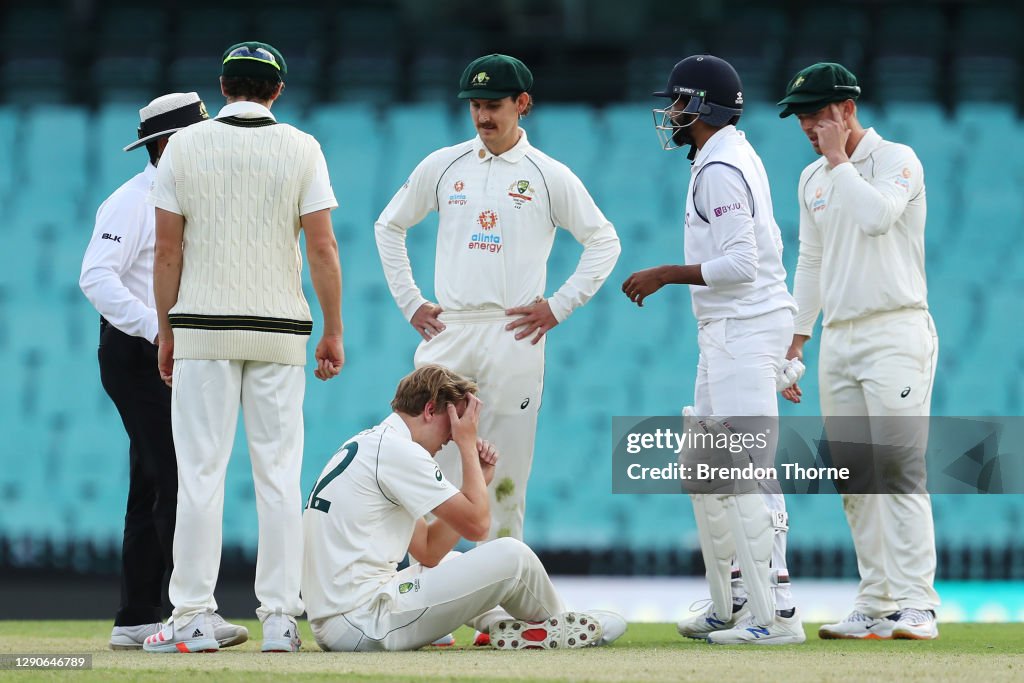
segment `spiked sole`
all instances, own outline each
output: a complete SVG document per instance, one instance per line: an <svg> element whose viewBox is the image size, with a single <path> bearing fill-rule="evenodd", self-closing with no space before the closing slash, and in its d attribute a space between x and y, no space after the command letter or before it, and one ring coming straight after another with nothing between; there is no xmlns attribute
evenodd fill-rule
<svg viewBox="0 0 1024 683"><path fill-rule="evenodd" d="M599 642L604 632L598 620L585 613L569 612L542 622L530 622L515 620L502 620L490 628L490 643L493 648L504 650L580 648L594 645Z"/></svg>

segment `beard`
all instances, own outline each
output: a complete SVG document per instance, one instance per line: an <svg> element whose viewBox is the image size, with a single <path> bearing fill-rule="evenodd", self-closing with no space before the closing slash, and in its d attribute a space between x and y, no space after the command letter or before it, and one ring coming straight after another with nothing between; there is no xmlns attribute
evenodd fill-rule
<svg viewBox="0 0 1024 683"><path fill-rule="evenodd" d="M683 127L681 128L674 128L672 135L672 139L675 144L680 147L688 145L694 145L695 141L690 130L690 127Z"/></svg>

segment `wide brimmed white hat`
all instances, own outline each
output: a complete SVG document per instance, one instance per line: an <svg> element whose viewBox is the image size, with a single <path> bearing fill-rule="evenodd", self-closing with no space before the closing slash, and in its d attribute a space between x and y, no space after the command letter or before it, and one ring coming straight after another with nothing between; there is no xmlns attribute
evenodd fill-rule
<svg viewBox="0 0 1024 683"><path fill-rule="evenodd" d="M139 139L125 147L123 151L130 151L160 137L167 136L192 124L209 118L204 104L196 92L188 93L172 93L158 97L140 110L140 124L138 128Z"/></svg>

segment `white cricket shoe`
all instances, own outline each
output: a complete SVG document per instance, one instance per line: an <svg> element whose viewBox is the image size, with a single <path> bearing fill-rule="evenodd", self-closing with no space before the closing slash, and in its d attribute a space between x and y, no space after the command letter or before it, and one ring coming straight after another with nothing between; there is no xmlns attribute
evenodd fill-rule
<svg viewBox="0 0 1024 683"><path fill-rule="evenodd" d="M591 612L567 612L544 621L534 622L510 619L504 619L491 626L489 631L491 647L504 650L578 648L605 645L620 637L625 630L625 622L621 616L611 612L597 611L596 614ZM608 635L604 630L604 621L608 622Z"/></svg>
<svg viewBox="0 0 1024 683"><path fill-rule="evenodd" d="M677 631L682 636L694 639L706 639L709 634L716 631L727 630L744 618L749 612L746 601L733 604L733 614L726 618L719 617L714 610L714 603L710 600L702 600L691 605L691 611L696 613L677 623Z"/></svg>
<svg viewBox="0 0 1024 683"><path fill-rule="evenodd" d="M893 628L900 613L894 613L884 617L875 618L856 609L841 621L833 624L824 624L819 628L818 635L820 639L853 639L888 640L893 637Z"/></svg>
<svg viewBox="0 0 1024 683"><path fill-rule="evenodd" d="M164 627L160 621L156 623L128 626L113 626L108 647L112 650L142 650L144 642L146 638L159 632Z"/></svg>
<svg viewBox="0 0 1024 683"><path fill-rule="evenodd" d="M805 642L806 638L801 619L794 607L791 616L783 616L777 612L775 620L767 626L758 626L752 614L739 621L732 629L709 633L706 640L710 643L717 645L738 645L743 644L766 645L781 645L800 644Z"/></svg>
<svg viewBox="0 0 1024 683"><path fill-rule="evenodd" d="M628 625L626 620L618 613L607 610L598 610L588 610L589 614L598 620L602 628L602 637L595 645L602 646L608 645L620 638L626 632Z"/></svg>
<svg viewBox="0 0 1024 683"><path fill-rule="evenodd" d="M200 613L182 625L176 624L172 618L156 633L147 637L143 644L143 650L147 652L162 653L176 653L217 652L220 646L214 636L214 630L210 623L210 613Z"/></svg>
<svg viewBox="0 0 1024 683"><path fill-rule="evenodd" d="M939 633L934 611L910 608L901 610L892 630L892 638L897 639L930 640L939 638Z"/></svg>
<svg viewBox="0 0 1024 683"><path fill-rule="evenodd" d="M430 646L437 647L451 647L455 645L455 639L453 634L451 633L445 635L430 643Z"/></svg>
<svg viewBox="0 0 1024 683"><path fill-rule="evenodd" d="M209 615L210 624L213 629L215 638L221 648L232 647L243 643L247 641L249 637L249 633L247 628L243 626L230 623L217 613L215 612Z"/></svg>
<svg viewBox="0 0 1024 683"><path fill-rule="evenodd" d="M263 635L262 652L298 652L301 646L296 620L289 615L283 615L279 607L276 613L270 615L264 620L262 625Z"/></svg>

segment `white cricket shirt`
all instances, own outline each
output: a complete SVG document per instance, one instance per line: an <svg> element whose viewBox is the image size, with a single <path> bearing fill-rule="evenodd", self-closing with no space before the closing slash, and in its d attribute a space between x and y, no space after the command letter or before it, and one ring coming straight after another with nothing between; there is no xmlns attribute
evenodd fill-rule
<svg viewBox="0 0 1024 683"><path fill-rule="evenodd" d="M686 264L700 264L706 286L690 286L693 313L699 322L722 319L752 318L782 309L795 310L796 306L786 286L786 272L782 262L783 247L779 228L775 221L767 176L762 163L743 133L731 125L718 130L695 155L686 201L684 252Z"/></svg>
<svg viewBox="0 0 1024 683"><path fill-rule="evenodd" d="M405 557L414 532L416 521L459 492L444 476L431 455L411 438L410 431L399 415L393 413L380 424L353 437L332 457L318 478L303 514L304 553L301 589L308 617L312 620L347 613L371 600L380 587L395 576L397 564Z"/></svg>
<svg viewBox="0 0 1024 683"><path fill-rule="evenodd" d="M152 285L155 231L155 211L145 202L157 169L147 162L145 170L124 183L103 202L97 211L93 235L85 253L80 274L80 287L97 311L112 325L126 334L143 338L151 342L158 336L158 326Z"/></svg>
<svg viewBox="0 0 1024 683"><path fill-rule="evenodd" d="M847 162L831 168L823 156L803 170L799 184L800 218L800 252L793 290L798 306L794 332L810 336L819 311L824 312L823 324L827 326L877 313L904 309L927 309L924 241L926 197L922 164L910 147L884 140L870 127Z"/></svg>
<svg viewBox="0 0 1024 683"><path fill-rule="evenodd" d="M413 278L405 243L406 231L432 211L440 213L435 262L435 295L443 310L503 309L528 304L545 292L548 259L557 227L567 228L584 249L575 273L548 299L552 312L559 323L593 296L613 269L621 248L615 230L596 205L579 179L565 166L531 146L524 130L516 146L497 157L489 152L479 137L432 153L420 163L380 215L375 226L377 245L391 293L408 320L425 301Z"/></svg>

